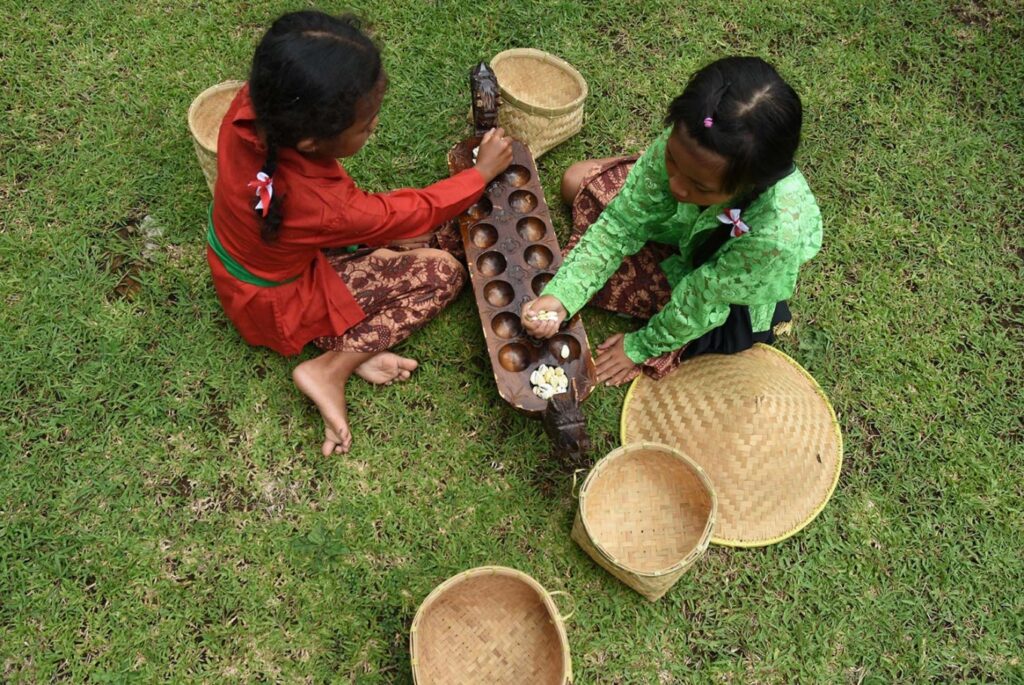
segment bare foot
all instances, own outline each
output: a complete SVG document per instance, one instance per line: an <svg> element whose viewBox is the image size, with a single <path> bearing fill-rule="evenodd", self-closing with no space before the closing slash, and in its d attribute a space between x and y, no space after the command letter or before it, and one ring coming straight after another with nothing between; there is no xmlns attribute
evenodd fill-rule
<svg viewBox="0 0 1024 685"><path fill-rule="evenodd" d="M348 423L344 391L345 381L339 382L328 359L325 355L299 364L292 372L293 379L297 387L311 400L315 403L322 416L325 426L325 440L322 446L323 456L329 456L333 453L347 453L351 447L352 437Z"/></svg>
<svg viewBox="0 0 1024 685"><path fill-rule="evenodd" d="M410 358L405 358L390 352L382 352L369 359L356 368L354 373L368 382L375 384L390 384L391 382L407 380L418 366L418 362Z"/></svg>

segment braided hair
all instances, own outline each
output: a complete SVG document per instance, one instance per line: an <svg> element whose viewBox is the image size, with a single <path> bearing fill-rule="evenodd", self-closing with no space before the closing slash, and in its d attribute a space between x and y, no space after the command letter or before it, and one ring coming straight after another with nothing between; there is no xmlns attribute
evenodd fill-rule
<svg viewBox="0 0 1024 685"><path fill-rule="evenodd" d="M379 48L361 30L359 21L353 16L333 16L315 11L302 11L283 15L275 21L260 42L254 54L249 77L250 94L259 127L264 137L267 155L261 172L273 178L281 148L294 147L305 138L326 139L336 136L355 123L357 103L374 89L383 73ZM263 217L261 236L266 242L275 240L281 227L283 198L274 194L265 213L256 207L258 197L253 200L254 211Z"/></svg>
<svg viewBox="0 0 1024 685"><path fill-rule="evenodd" d="M757 57L729 57L712 62L693 75L682 93L670 103L665 124L684 131L701 147L725 158L726 164L722 179L722 191L740 194L729 206L743 210L764 191L793 170L793 159L799 145L802 122L802 106L799 96L771 65ZM697 249L694 255L695 264L708 260L728 238L729 228L726 224Z"/></svg>

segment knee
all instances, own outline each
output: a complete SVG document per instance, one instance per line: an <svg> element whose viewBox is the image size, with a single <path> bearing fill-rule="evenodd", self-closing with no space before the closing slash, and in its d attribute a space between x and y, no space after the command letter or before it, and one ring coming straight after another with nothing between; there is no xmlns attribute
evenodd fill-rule
<svg viewBox="0 0 1024 685"><path fill-rule="evenodd" d="M429 260L434 263L439 279L438 288L453 297L462 289L467 277L467 273L461 262L449 252L433 248L422 248L416 251L419 256Z"/></svg>
<svg viewBox="0 0 1024 685"><path fill-rule="evenodd" d="M579 191L583 180L586 175L593 167L593 160L587 160L575 163L568 168L563 175L561 182L561 196L564 202L571 205Z"/></svg>

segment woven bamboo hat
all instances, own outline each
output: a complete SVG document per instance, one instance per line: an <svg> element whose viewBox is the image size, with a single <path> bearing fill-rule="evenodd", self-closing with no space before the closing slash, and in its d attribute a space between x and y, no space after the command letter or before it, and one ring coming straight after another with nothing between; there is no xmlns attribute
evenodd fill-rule
<svg viewBox="0 0 1024 685"><path fill-rule="evenodd" d="M514 137L526 143L535 158L576 134L582 127L585 100L588 93L587 83L576 69L560 58L540 50L529 48L517 48L500 52L491 59L490 64L497 78L503 103L499 110L499 123Z"/></svg>
<svg viewBox="0 0 1024 685"><path fill-rule="evenodd" d="M416 685L468 685L477 683L491 685L570 685L572 681L571 660L563 618L551 597L560 593L549 593L530 576L511 568L488 566L468 570L451 577L433 590L417 610L410 632L410 649L413 680Z"/></svg>
<svg viewBox="0 0 1024 685"><path fill-rule="evenodd" d="M656 441L678 448L693 458L709 476L718 497L718 513L711 541L717 544L754 547L784 540L803 528L821 512L836 487L842 463L842 437L835 413L821 388L797 362L772 347L758 344L749 350L733 355L702 355L686 362L659 382L640 376L629 390L622 416L622 442Z"/></svg>
<svg viewBox="0 0 1024 685"><path fill-rule="evenodd" d="M716 515L716 496L708 477L694 461L673 448L658 444L641 442L623 445L602 458L589 473L580 490L578 509L571 537L603 568L651 601L658 600L707 549Z"/></svg>
<svg viewBox="0 0 1024 685"><path fill-rule="evenodd" d="M217 144L220 125L232 101L240 88L244 85L243 81L229 80L207 88L194 99L188 110L188 123L196 154L212 195L217 175Z"/></svg>

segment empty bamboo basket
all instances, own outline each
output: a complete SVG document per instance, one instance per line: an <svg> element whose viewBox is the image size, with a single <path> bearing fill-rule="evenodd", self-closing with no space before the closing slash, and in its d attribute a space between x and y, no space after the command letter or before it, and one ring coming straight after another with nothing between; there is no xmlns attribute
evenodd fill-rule
<svg viewBox="0 0 1024 685"><path fill-rule="evenodd" d="M624 445L608 454L593 467L580 490L579 503L571 537L604 569L651 601L658 600L707 549L716 515L717 499L712 484L701 468L687 456L665 445L643 442Z"/></svg>
<svg viewBox="0 0 1024 685"><path fill-rule="evenodd" d="M233 99L244 83L243 81L229 80L207 88L194 99L188 110L188 123L198 161L206 179L211 195L213 192L217 176L217 144L220 125Z"/></svg>
<svg viewBox="0 0 1024 685"><path fill-rule="evenodd" d="M518 48L500 52L491 59L490 65L496 75L503 103L499 110L499 123L514 137L526 143L535 158L576 134L582 127L585 100L588 93L587 83L576 69L562 59L543 51L530 48Z"/></svg>
<svg viewBox="0 0 1024 685"><path fill-rule="evenodd" d="M432 591L417 610L410 632L410 648L413 680L416 685L570 685L572 681L571 661L563 619L549 593L530 576L510 568L489 566L467 570L448 579Z"/></svg>

